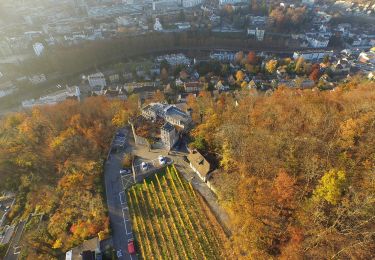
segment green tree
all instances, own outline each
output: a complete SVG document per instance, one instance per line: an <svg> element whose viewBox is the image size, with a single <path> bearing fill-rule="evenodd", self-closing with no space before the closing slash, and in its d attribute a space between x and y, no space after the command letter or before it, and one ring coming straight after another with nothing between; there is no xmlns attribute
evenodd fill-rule
<svg viewBox="0 0 375 260"><path fill-rule="evenodd" d="M206 143L205 139L201 136L200 135L198 136L194 139L194 142L192 142L191 147L199 150L205 150L206 148Z"/></svg>

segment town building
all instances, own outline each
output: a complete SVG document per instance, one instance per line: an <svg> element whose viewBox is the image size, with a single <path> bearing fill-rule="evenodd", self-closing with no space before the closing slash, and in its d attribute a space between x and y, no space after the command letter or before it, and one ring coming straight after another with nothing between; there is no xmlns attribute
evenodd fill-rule
<svg viewBox="0 0 375 260"><path fill-rule="evenodd" d="M358 61L362 63L370 63L375 65L375 52L371 51L367 52L361 52L358 57Z"/></svg>
<svg viewBox="0 0 375 260"><path fill-rule="evenodd" d="M162 31L163 29L162 24L160 22L159 18L155 18L154 29L154 31Z"/></svg>
<svg viewBox="0 0 375 260"><path fill-rule="evenodd" d="M314 60L318 60L322 59L326 56L327 56L331 57L333 55L333 51L326 51L322 50L320 51L302 51L294 52L293 57L295 60L299 58L299 57L303 57L304 59L309 61Z"/></svg>
<svg viewBox="0 0 375 260"><path fill-rule="evenodd" d="M30 108L35 106L52 105L59 103L68 99L75 99L79 101L80 101L80 97L81 95L80 90L78 86L68 87L67 85L66 89L37 99L26 100L22 102L22 107L26 108Z"/></svg>
<svg viewBox="0 0 375 260"><path fill-rule="evenodd" d="M182 6L185 8L195 7L196 6L202 4L203 1L201 0L182 0Z"/></svg>
<svg viewBox="0 0 375 260"><path fill-rule="evenodd" d="M187 130L191 127L192 121L191 117L189 115L178 108L176 106L162 103L151 103L142 109L142 116L152 121L156 121L158 119L156 118L161 118L173 125L175 125L185 130Z"/></svg>
<svg viewBox="0 0 375 260"><path fill-rule="evenodd" d="M187 93L198 92L202 90L202 83L198 82L199 81L196 81L192 82L187 82L183 83L185 92Z"/></svg>
<svg viewBox="0 0 375 260"><path fill-rule="evenodd" d="M170 150L177 142L179 138L179 135L176 129L173 125L168 122L166 122L161 128L161 140L163 145L166 150Z"/></svg>
<svg viewBox="0 0 375 260"><path fill-rule="evenodd" d="M245 0L219 0L219 4L222 5L235 4L239 3L248 2Z"/></svg>
<svg viewBox="0 0 375 260"><path fill-rule="evenodd" d="M107 85L105 77L103 73L99 72L98 73L92 74L88 76L88 80L90 87L94 87L99 86L103 88Z"/></svg>
<svg viewBox="0 0 375 260"><path fill-rule="evenodd" d="M257 41L263 41L265 33L265 29L262 27L256 27L254 28L248 28L247 30L247 34L250 36L254 36Z"/></svg>
<svg viewBox="0 0 375 260"><path fill-rule="evenodd" d="M192 121L190 113L186 113L184 112L176 106L163 103L152 103L145 106L142 110L142 115L140 119L134 121L135 129L133 132L136 133L137 126L142 126L152 124L147 138L144 135L143 138L156 140L158 136L157 129L160 129L160 141L156 141L155 146L163 147L165 149L169 151L177 142L181 134L189 130L192 125Z"/></svg>
<svg viewBox="0 0 375 260"><path fill-rule="evenodd" d="M33 49L36 56L41 56L42 52L43 54L44 49L44 45L42 43L36 42L38 43L33 44Z"/></svg>

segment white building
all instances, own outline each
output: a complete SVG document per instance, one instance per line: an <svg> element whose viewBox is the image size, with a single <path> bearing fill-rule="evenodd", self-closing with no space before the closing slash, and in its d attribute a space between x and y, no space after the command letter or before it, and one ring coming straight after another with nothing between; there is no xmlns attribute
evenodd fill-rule
<svg viewBox="0 0 375 260"><path fill-rule="evenodd" d="M179 23L175 23L175 24L179 30L187 30L191 28L191 26L189 22L183 22Z"/></svg>
<svg viewBox="0 0 375 260"><path fill-rule="evenodd" d="M315 37L317 38L307 38L307 40L309 43L310 47L317 48L325 48L327 47L329 42L329 38L319 37Z"/></svg>
<svg viewBox="0 0 375 260"><path fill-rule="evenodd" d="M129 21L129 19L125 16L121 16L116 18L116 21L119 27L120 26L126 27L132 25L131 21Z"/></svg>
<svg viewBox="0 0 375 260"><path fill-rule="evenodd" d="M178 132L177 132L175 127L171 124L167 122L161 128L161 140L164 146L167 150L169 150L175 145L179 138Z"/></svg>
<svg viewBox="0 0 375 260"><path fill-rule="evenodd" d="M329 57L333 55L333 51L325 51L321 50L323 51L308 51L298 52L294 52L293 57L295 59L299 59L297 58L302 57L306 60L318 60L322 59L326 56L330 56Z"/></svg>
<svg viewBox="0 0 375 260"><path fill-rule="evenodd" d="M35 99L27 100L22 102L22 106L25 108L30 108L36 106L49 105L53 105L63 101L69 98L74 98L80 101L80 95L81 95L79 87L76 86L70 87L67 86L65 90L54 93L40 98L36 100Z"/></svg>
<svg viewBox="0 0 375 260"><path fill-rule="evenodd" d="M40 56L43 52L44 50L44 45L42 43L36 42L38 43L33 44L33 49L34 51L36 56Z"/></svg>
<svg viewBox="0 0 375 260"><path fill-rule="evenodd" d="M219 0L219 4L222 5L233 4L247 2L246 0Z"/></svg>
<svg viewBox="0 0 375 260"><path fill-rule="evenodd" d="M193 7L198 5L202 4L202 0L182 0L182 6L185 8Z"/></svg>
<svg viewBox="0 0 375 260"><path fill-rule="evenodd" d="M106 80L104 74L100 72L97 73L93 74L92 74L88 76L88 80L90 87L94 87L99 86L103 88L107 85L106 82Z"/></svg>
<svg viewBox="0 0 375 260"><path fill-rule="evenodd" d="M159 18L157 18L155 19L154 30L157 31L162 31L163 29L163 28L160 22Z"/></svg>
<svg viewBox="0 0 375 260"><path fill-rule="evenodd" d="M315 4L315 0L302 0L302 4L309 5L309 6L313 6Z"/></svg>
<svg viewBox="0 0 375 260"><path fill-rule="evenodd" d="M359 54L358 61L362 63L370 63L375 65L375 52L370 51L368 52L362 52Z"/></svg>
<svg viewBox="0 0 375 260"><path fill-rule="evenodd" d="M265 31L264 29L261 29L257 27L255 31L255 35L257 40L259 41L263 41L264 37Z"/></svg>

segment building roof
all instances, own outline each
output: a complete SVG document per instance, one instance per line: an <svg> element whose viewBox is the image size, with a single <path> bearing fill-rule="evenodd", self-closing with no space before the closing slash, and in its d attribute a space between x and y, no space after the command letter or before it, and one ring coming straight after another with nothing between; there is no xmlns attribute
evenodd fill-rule
<svg viewBox="0 0 375 260"><path fill-rule="evenodd" d="M210 171L211 170L211 166L209 162L203 157L203 155L196 150L193 150L188 156L188 158L193 167L197 170L202 177L206 177Z"/></svg>
<svg viewBox="0 0 375 260"><path fill-rule="evenodd" d="M100 77L100 78L104 77L104 74L101 72L96 72L98 73L88 75L88 78L95 78Z"/></svg>
<svg viewBox="0 0 375 260"><path fill-rule="evenodd" d="M172 117L177 120L178 120L184 124L185 124L189 123L190 119L190 116L186 113L181 110L175 106L173 105L171 105L164 109L166 117Z"/></svg>
<svg viewBox="0 0 375 260"><path fill-rule="evenodd" d="M173 125L167 122L161 127L161 131L162 130L169 132L173 131L175 129Z"/></svg>
<svg viewBox="0 0 375 260"><path fill-rule="evenodd" d="M93 238L88 240L85 240L83 243L78 246L71 249L70 251L66 252L66 260L75 260L82 259L82 256L84 256L80 254L83 253L87 251L96 251L100 246L98 237ZM88 255L88 253L86 253L84 254Z"/></svg>

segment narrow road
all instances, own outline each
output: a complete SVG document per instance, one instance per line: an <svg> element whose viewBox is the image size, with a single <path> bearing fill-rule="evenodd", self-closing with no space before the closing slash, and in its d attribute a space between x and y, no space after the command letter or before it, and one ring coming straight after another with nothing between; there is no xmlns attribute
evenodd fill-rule
<svg viewBox="0 0 375 260"><path fill-rule="evenodd" d="M104 171L105 173L105 182L107 202L108 209L110 221L112 232L112 236L113 246L117 253L120 249L122 255L119 259L128 259L133 260L137 259L136 255L129 255L127 247L128 243L128 239L133 238L127 202L125 194L122 188L121 177L119 172L121 167L121 161L123 152L119 151L121 152L111 153L111 154L105 165Z"/></svg>
<svg viewBox="0 0 375 260"><path fill-rule="evenodd" d="M8 250L4 258L4 260L17 260L20 252L19 242L23 233L24 228L26 223L27 223L27 220L23 221L21 221L17 226L15 232L10 242Z"/></svg>

